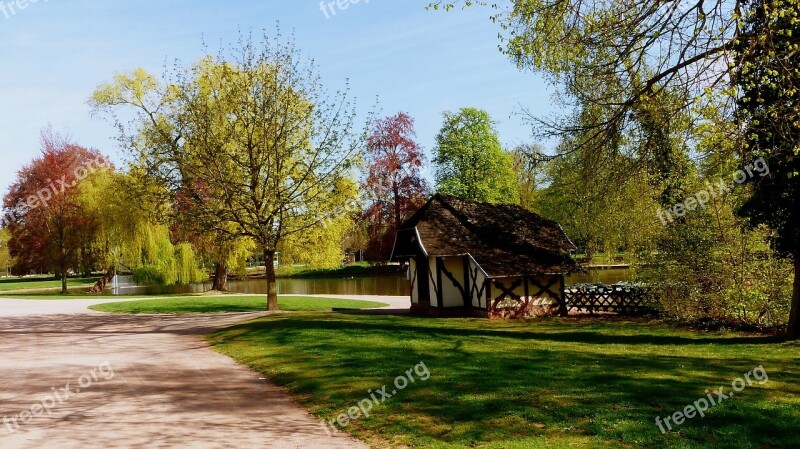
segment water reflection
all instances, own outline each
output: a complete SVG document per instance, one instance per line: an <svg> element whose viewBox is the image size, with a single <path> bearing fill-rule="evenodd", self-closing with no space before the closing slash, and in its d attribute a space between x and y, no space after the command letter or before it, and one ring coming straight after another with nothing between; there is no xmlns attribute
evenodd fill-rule
<svg viewBox="0 0 800 449"><path fill-rule="evenodd" d="M327 295L386 295L405 296L409 295L409 284L404 275L345 278L288 278L278 279L278 294ZM212 285L208 282L186 286L154 287L142 287L122 288L112 293L120 295L146 295L200 293L210 290ZM567 277L567 285L579 283L602 283L611 284L627 280L630 270L626 269L610 269L606 270L594 270L584 273L573 274ZM252 279L241 281L230 281L229 290L234 293L257 294L266 294L266 281L262 279Z"/></svg>

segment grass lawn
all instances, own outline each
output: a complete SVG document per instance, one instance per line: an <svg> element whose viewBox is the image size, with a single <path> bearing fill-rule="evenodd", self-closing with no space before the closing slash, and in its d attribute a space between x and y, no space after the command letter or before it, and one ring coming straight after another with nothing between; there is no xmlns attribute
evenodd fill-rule
<svg viewBox="0 0 800 449"><path fill-rule="evenodd" d="M332 420L385 385L394 391L393 380L422 361L432 376L426 381L418 380L346 427L348 432L380 447L479 448L781 448L800 447L800 345L771 338L728 333L700 333L675 329L660 323L634 320L554 319L520 322L323 313L301 313L272 316L232 327L208 337L217 350L265 374L297 394L319 419ZM663 435L655 423L656 416L667 417L706 396L705 389L731 391L731 382L762 364L770 379L764 385L756 382L706 412L706 417L690 419Z"/></svg>
<svg viewBox="0 0 800 449"><path fill-rule="evenodd" d="M102 304L90 307L91 310L115 313L140 314L179 314L202 313L245 312L264 311L266 306L266 295L253 296L217 295L217 296L171 297ZM330 311L334 309L359 309L381 307L388 305L383 303L354 300L312 297L286 296L279 298L279 309L285 311Z"/></svg>
<svg viewBox="0 0 800 449"><path fill-rule="evenodd" d="M54 280L51 275L46 277L12 278L0 279L0 292L6 292L24 290L43 289L56 288L60 289L61 285L61 280ZM96 283L99 278L95 277L88 278L67 278L68 287L89 287Z"/></svg>

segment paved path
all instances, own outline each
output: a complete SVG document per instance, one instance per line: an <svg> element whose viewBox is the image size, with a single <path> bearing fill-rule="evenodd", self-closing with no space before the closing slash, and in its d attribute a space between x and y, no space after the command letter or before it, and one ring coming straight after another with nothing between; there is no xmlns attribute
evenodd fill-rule
<svg viewBox="0 0 800 449"><path fill-rule="evenodd" d="M110 315L88 311L85 307L110 300L77 300L49 301L0 299L0 420L0 448L193 448L364 448L368 447L343 435L329 436L315 419L294 401L291 395L257 373L210 349L201 336L219 328L261 316L266 313L246 314L162 316ZM407 298L367 297L390 303L392 309L407 308Z"/></svg>

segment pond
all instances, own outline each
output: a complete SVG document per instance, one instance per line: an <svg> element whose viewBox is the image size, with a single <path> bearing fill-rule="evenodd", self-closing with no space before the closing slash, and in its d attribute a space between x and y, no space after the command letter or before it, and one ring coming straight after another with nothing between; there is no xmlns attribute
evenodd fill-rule
<svg viewBox="0 0 800 449"><path fill-rule="evenodd" d="M344 278L284 278L278 279L278 294L325 295L384 295L407 296L409 292L409 284L404 275L383 275L379 276ZM589 270L585 273L574 274L567 277L567 285L572 285L578 283L600 283L611 284L627 280L631 270L626 268ZM211 288L211 283L204 283L186 286L154 287L136 287L122 288L113 294L124 295L149 295L191 293L201 293L207 291ZM229 290L234 293L257 294L266 294L266 283L264 279L251 279L242 281L230 281Z"/></svg>

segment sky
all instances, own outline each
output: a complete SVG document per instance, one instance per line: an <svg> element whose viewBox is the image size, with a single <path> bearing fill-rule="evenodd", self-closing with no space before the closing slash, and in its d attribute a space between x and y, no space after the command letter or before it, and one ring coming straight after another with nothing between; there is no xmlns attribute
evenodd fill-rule
<svg viewBox="0 0 800 449"><path fill-rule="evenodd" d="M445 111L474 106L488 111L495 120L501 141L507 148L533 141L531 127L518 114L522 106L545 116L551 110L548 86L539 75L521 71L498 50L500 27L490 21L491 10L481 7L447 12L425 10L429 0L341 0L346 9L322 5L319 0L37 0L0 0L0 189L12 184L17 171L38 155L40 130L49 125L84 146L97 148L120 165L125 156L115 140L116 131L104 117L93 117L87 101L96 86L111 79L115 73L141 68L160 75L165 64L177 60L188 66L203 56L203 41L213 52L237 40L240 30L273 33L278 23L283 34L293 34L297 46L307 58L313 58L324 85L332 92L349 84L363 118L377 106L380 116L405 111L415 118L418 138L429 158Z"/></svg>

